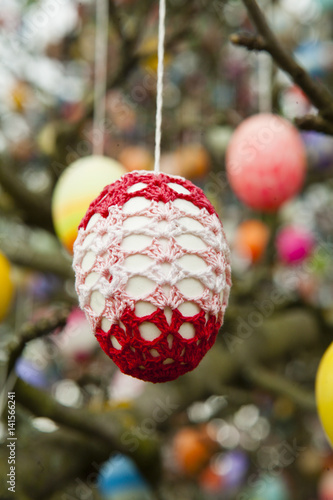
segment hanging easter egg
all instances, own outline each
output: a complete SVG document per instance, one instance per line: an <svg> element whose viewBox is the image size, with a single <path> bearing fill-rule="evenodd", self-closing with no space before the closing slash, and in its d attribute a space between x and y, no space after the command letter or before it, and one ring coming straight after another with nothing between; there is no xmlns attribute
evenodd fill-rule
<svg viewBox="0 0 333 500"><path fill-rule="evenodd" d="M56 232L60 240L68 251L72 252L73 244L77 236L78 226L90 203L106 185L120 178L126 171L119 163L112 159L101 156L89 156L76 161L62 173L58 181L53 194L52 205L52 212L53 220Z"/></svg>
<svg viewBox="0 0 333 500"><path fill-rule="evenodd" d="M199 144L189 144L179 148L174 152L162 155L161 160L161 171L169 175L179 175L188 179L203 178L209 171L211 162L208 154L205 148Z"/></svg>
<svg viewBox="0 0 333 500"><path fill-rule="evenodd" d="M277 116L270 114L260 114L247 119L236 129L228 147L226 157L226 168L229 181L234 192L243 203L254 209L266 211L275 211L286 201L296 195L300 190L304 181L306 166L306 158L304 146L297 129L287 121Z"/></svg>
<svg viewBox="0 0 333 500"><path fill-rule="evenodd" d="M214 468L219 474L225 487L230 489L234 488L238 488L243 481L249 468L249 460L246 454L239 450L235 450L218 455L212 464Z"/></svg>
<svg viewBox="0 0 333 500"><path fill-rule="evenodd" d="M286 226L277 233L276 244L277 253L280 260L288 264L296 264L305 260L311 253L314 247L314 236L308 231L300 227Z"/></svg>
<svg viewBox="0 0 333 500"><path fill-rule="evenodd" d="M1 283L0 290L0 322L4 319L8 312L10 307L13 295L13 291L14 289L11 277L11 269L10 264L7 258L0 252L0 285Z"/></svg>
<svg viewBox="0 0 333 500"><path fill-rule="evenodd" d="M188 179L202 178L208 173L210 168L211 162L208 154L205 148L200 144L189 144L184 146L176 151L180 158L180 160L183 166L182 171L182 176Z"/></svg>
<svg viewBox="0 0 333 500"><path fill-rule="evenodd" d="M138 145L136 146L128 146L123 149L119 156L119 162L124 166L127 171L142 170L152 170L154 164L154 160L149 150L142 146Z"/></svg>
<svg viewBox="0 0 333 500"><path fill-rule="evenodd" d="M176 465L179 471L188 475L197 475L207 464L214 450L214 444L203 429L189 427L185 427L180 430L177 433L174 437L172 445L172 449Z"/></svg>
<svg viewBox="0 0 333 500"><path fill-rule="evenodd" d="M302 137L305 144L306 149L310 165L314 168L324 169L333 166L333 137L320 133L314 131L302 132Z"/></svg>
<svg viewBox="0 0 333 500"><path fill-rule="evenodd" d="M316 377L316 383L315 388L317 408L321 422L331 446L333 446L333 421L332 417L333 413L333 342L325 352L320 362Z"/></svg>
<svg viewBox="0 0 333 500"><path fill-rule="evenodd" d="M97 481L98 490L103 499L104 500L152 500L153 498L149 486L142 476L135 464L129 457L118 453L117 455L113 456L101 467Z"/></svg>
<svg viewBox="0 0 333 500"><path fill-rule="evenodd" d="M160 382L171 380L195 368L214 343L218 332L222 324L231 285L229 251L221 223L213 207L199 188L182 178L146 172L134 172L127 174L113 184L107 186L90 206L80 225L78 237L74 246L74 267L76 274L76 288L81 306L102 348L124 373L147 381Z"/></svg>
<svg viewBox="0 0 333 500"><path fill-rule="evenodd" d="M216 492L230 490L239 488L245 477L249 467L249 461L246 454L239 450L235 450L228 452L219 454L213 457L208 466L203 472L200 477L200 484L206 491Z"/></svg>
<svg viewBox="0 0 333 500"><path fill-rule="evenodd" d="M244 258L245 258L254 263L260 260L264 254L268 243L270 231L267 225L258 220L252 219L245 221L238 226L235 236L234 243L234 247L237 253Z"/></svg>

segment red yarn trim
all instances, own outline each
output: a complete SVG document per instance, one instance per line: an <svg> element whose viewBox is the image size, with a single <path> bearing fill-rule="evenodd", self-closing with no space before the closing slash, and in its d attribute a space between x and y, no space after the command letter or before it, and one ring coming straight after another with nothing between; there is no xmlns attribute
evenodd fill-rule
<svg viewBox="0 0 333 500"><path fill-rule="evenodd" d="M80 223L79 229L83 226L84 230L93 214L98 213L105 218L109 215L109 207L115 205L122 206L133 197L143 197L152 201L172 202L178 199L183 199L189 201L194 204L200 209L205 208L210 215L214 214L218 217L217 213L200 188L188 181L179 177L175 177L160 173L159 175L149 172L130 172L121 177L122 178L105 187L98 197L91 203L85 216ZM168 187L167 184L172 182L184 187L191 193L188 194L181 194ZM146 183L147 187L133 193L128 193L127 189L138 182Z"/></svg>
<svg viewBox="0 0 333 500"><path fill-rule="evenodd" d="M210 316L206 325L204 310L192 317L184 317L177 309L173 311L171 325L167 322L164 312L160 309L148 316L138 318L132 310L127 308L121 319L126 328L126 332L118 325L112 325L107 333L100 328L96 328L96 337L105 353L111 358L123 373L148 381L155 383L170 381L175 379L196 367L214 343L221 324L217 322L215 316ZM153 341L147 341L142 338L138 327L145 321L153 322L160 329L161 335ZM178 332L182 324L188 322L192 323L196 332L193 339L184 339ZM114 348L110 339L110 335L114 336L122 346L121 351ZM152 348L160 353L160 357L154 357L151 353ZM163 361L168 358L175 360L172 364L163 364ZM173 336L173 342L170 349L168 339L169 334ZM140 366L146 367L142 370Z"/></svg>

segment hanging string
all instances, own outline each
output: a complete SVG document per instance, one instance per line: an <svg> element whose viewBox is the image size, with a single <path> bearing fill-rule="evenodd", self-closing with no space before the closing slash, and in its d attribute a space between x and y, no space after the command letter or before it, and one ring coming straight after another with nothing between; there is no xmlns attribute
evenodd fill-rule
<svg viewBox="0 0 333 500"><path fill-rule="evenodd" d="M260 113L270 113L272 110L272 62L270 56L264 52L258 54L258 108Z"/></svg>
<svg viewBox="0 0 333 500"><path fill-rule="evenodd" d="M162 119L163 95L163 87L164 65L164 51L165 29L166 4L165 0L160 0L159 11L159 21L158 44L158 59L157 82L157 92L156 115L156 122L155 145L155 160L154 171L157 175L160 170L161 139Z"/></svg>
<svg viewBox="0 0 333 500"><path fill-rule="evenodd" d="M95 50L95 67L94 90L94 107L93 130L93 155L104 155L105 120L106 110L107 73L108 45L108 27L109 23L108 10L108 0L96 0L96 27Z"/></svg>
<svg viewBox="0 0 333 500"><path fill-rule="evenodd" d="M259 113L271 113L273 105L272 100L272 76L273 66L272 59L268 53L262 52L257 53L258 61L258 107ZM273 6L270 1L266 9L267 19L272 23L273 15Z"/></svg>

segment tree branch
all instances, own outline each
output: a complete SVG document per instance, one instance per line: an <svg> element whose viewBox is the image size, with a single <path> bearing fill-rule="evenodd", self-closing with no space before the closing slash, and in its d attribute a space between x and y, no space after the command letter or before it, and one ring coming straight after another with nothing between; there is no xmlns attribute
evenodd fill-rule
<svg viewBox="0 0 333 500"><path fill-rule="evenodd" d="M267 45L263 37L261 36L250 35L250 34L245 33L243 34L232 34L229 39L234 45L242 46L247 48L249 50L267 51Z"/></svg>
<svg viewBox="0 0 333 500"><path fill-rule="evenodd" d="M281 376L257 365L249 365L244 368L243 372L247 380L251 381L254 384L268 391L281 396L286 396L298 406L305 410L312 411L316 411L316 405L315 398L312 392L304 390L303 388Z"/></svg>
<svg viewBox="0 0 333 500"><path fill-rule="evenodd" d="M131 442L127 443L126 439L132 436L131 432L132 428L137 429L139 424L138 417L132 409L129 414L124 410L120 409L98 414L86 409L76 409L62 405L43 391L31 386L22 380L18 378L13 390L15 392L17 401L36 416L48 418L68 429L82 433L92 441L97 441L109 447L110 451L118 451L128 455L131 455L150 482L157 483L160 471L160 444L154 431L148 434L142 435L135 442L135 448Z"/></svg>
<svg viewBox="0 0 333 500"><path fill-rule="evenodd" d="M8 344L7 348L9 356L8 365L8 374L12 371L18 358L19 358L28 342L35 339L42 337L51 333L58 328L65 326L70 310L67 306L63 306L53 313L51 317L42 318L38 321L33 323L31 322L24 324L18 333L17 337Z"/></svg>
<svg viewBox="0 0 333 500"><path fill-rule="evenodd" d="M35 415L42 417L48 418L59 424L77 431L82 432L92 438L101 440L112 448L121 451L126 451L123 446L116 437L119 429L115 427L112 418L107 425L103 424L97 416L86 410L79 409L63 406L45 392L31 386L19 378L15 384L14 389L18 402Z"/></svg>
<svg viewBox="0 0 333 500"><path fill-rule="evenodd" d="M290 75L294 82L302 89L312 102L319 110L321 115L328 120L333 120L333 97L324 85L312 79L306 70L296 62L294 58L286 51L272 31L263 13L255 0L242 0L247 9L250 17L257 29L259 34L264 40L266 45L265 50L269 53L280 68Z"/></svg>
<svg viewBox="0 0 333 500"><path fill-rule="evenodd" d="M146 469L145 473L149 477L149 470L154 471L156 478L159 465L159 449L155 433L145 436L138 441L137 448L132 450L125 446L126 442L122 440L124 434L128 432L127 424L123 424L124 420L128 422L124 417L122 410L109 412L108 414L97 414L84 409L77 409L63 406L45 392L31 386L18 377L13 389L16 395L17 402L37 416L48 418L61 425L84 434L92 440L99 441L113 450L131 454L141 468ZM22 327L18 335L18 339L12 340L7 347L9 358L7 372L11 373L17 360L22 353L26 344L30 341L48 334L57 328L66 325L69 310L65 308L55 312L50 318L44 318L35 323L28 323ZM138 420L139 412L131 411L131 426Z"/></svg>
<svg viewBox="0 0 333 500"><path fill-rule="evenodd" d="M18 248L10 244L4 244L1 241L1 248L2 250L11 262L19 266L27 267L44 273L52 273L64 278L73 278L74 274L70 263L59 253L54 252L50 253L37 252L28 247L21 250L22 254L19 253Z"/></svg>
<svg viewBox="0 0 333 500"><path fill-rule="evenodd" d="M70 429L78 431L93 440L110 446L111 450L118 450L130 454L141 468L152 477L158 478L159 445L154 428L149 434L141 433L140 439L136 440L137 450L131 451L132 440L127 441L128 436L133 438L137 429L141 429L144 422L153 420L157 406L165 410L165 421L192 402L212 394L227 394L225 385L236 379L243 373L245 365L270 361L314 345L318 339L318 326L313 315L302 310L294 310L277 314L264 320L257 329L251 327L247 317L243 318L242 328L235 328L231 338L227 331L224 331L225 347L218 342L205 357L196 370L168 384L147 384L144 392L132 405L129 411L119 409L99 414L86 410L65 407L57 402L46 393L19 380L14 388L18 402L37 416L47 417ZM287 393L291 389L287 386Z"/></svg>
<svg viewBox="0 0 333 500"><path fill-rule="evenodd" d="M296 124L300 129L309 131L313 130L329 135L333 135L333 123L332 123L325 119L320 115L304 115L306 116L296 118L295 121Z"/></svg>
<svg viewBox="0 0 333 500"><path fill-rule="evenodd" d="M79 478L83 482L91 473L95 479L100 465L110 457L110 450L107 445L71 430L59 429L51 433L41 432L32 427L27 414L18 405L17 409L22 419L20 426L20 437L17 442L16 468L17 472L17 491L9 496L5 480L0 482L0 498L10 500L37 500L54 498L52 494L66 488L69 483L74 481L75 487L72 495L64 493L56 495L57 500L84 498L88 499L87 493L88 487L87 485L83 496L78 492ZM2 446L0 453L0 477L5 478L8 471L8 456L6 447ZM89 483L92 488L96 489L97 485ZM97 497L89 495L89 500Z"/></svg>

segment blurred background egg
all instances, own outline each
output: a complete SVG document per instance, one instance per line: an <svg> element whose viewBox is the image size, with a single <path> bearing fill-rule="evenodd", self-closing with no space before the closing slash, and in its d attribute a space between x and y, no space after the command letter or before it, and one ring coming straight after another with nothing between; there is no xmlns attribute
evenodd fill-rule
<svg viewBox="0 0 333 500"><path fill-rule="evenodd" d="M128 457L122 454L118 454L111 457L106 463L102 465L97 482L98 489L103 500L153 500L152 494L148 485L137 468L134 462Z"/></svg>
<svg viewBox="0 0 333 500"><path fill-rule="evenodd" d="M288 264L295 264L304 261L311 253L314 247L314 237L308 230L298 227L289 226L280 230L277 235L276 242L277 253L280 260Z"/></svg>
<svg viewBox="0 0 333 500"><path fill-rule="evenodd" d="M212 454L212 450L214 449L212 442L204 430L199 428L185 427L177 432L173 440L173 451L177 465L182 472L189 475L195 475L201 471L207 464Z"/></svg>
<svg viewBox="0 0 333 500"><path fill-rule="evenodd" d="M6 316L9 310L13 297L14 287L11 275L11 268L9 260L0 252L0 321L2 321Z"/></svg>
<svg viewBox="0 0 333 500"><path fill-rule="evenodd" d="M100 156L89 156L76 161L63 172L58 181L53 194L52 205L52 210L53 220L56 232L60 240L68 251L72 253L74 242L77 236L78 226L86 212L90 204L102 190L107 185L112 183L121 177L126 171L124 167L113 159Z"/></svg>
<svg viewBox="0 0 333 500"><path fill-rule="evenodd" d="M332 417L333 413L333 342L325 352L320 362L319 367L317 372L315 389L317 406L318 412L323 428L330 443L333 447L333 421Z"/></svg>
<svg viewBox="0 0 333 500"><path fill-rule="evenodd" d="M234 239L234 248L237 253L244 258L249 259L253 264L262 258L265 252L268 242L270 232L268 226L259 220L251 219L241 223L238 227Z"/></svg>
<svg viewBox="0 0 333 500"><path fill-rule="evenodd" d="M180 147L175 151L161 156L161 171L170 175L178 175L190 180L203 178L209 172L211 164L210 158L205 148L199 144L188 144L188 145Z"/></svg>
<svg viewBox="0 0 333 500"><path fill-rule="evenodd" d="M152 170L154 165L154 159L150 151L146 147L139 145L134 146L126 146L119 155L118 159L120 163L124 166L127 171L144 170Z"/></svg>

